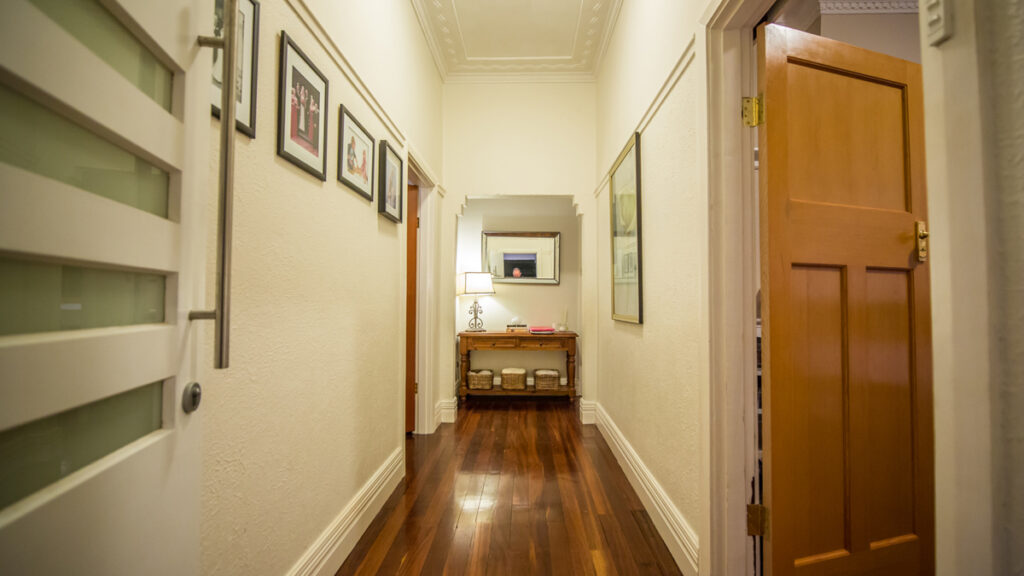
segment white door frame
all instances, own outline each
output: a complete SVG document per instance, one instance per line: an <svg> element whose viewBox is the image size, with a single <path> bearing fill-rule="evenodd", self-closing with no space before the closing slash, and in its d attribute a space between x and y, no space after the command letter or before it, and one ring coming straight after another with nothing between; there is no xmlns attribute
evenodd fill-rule
<svg viewBox="0 0 1024 576"><path fill-rule="evenodd" d="M755 193L753 131L743 125L740 113L741 97L756 95L757 86L752 85L752 73L758 62L751 42L753 29L774 0L724 0L704 14L700 22L706 27L708 83L708 111L709 229L711 392L711 535L711 574L753 574L753 554L746 531L746 507L751 491L750 479L756 474L756 335L755 331L758 239L756 232L757 199Z"/></svg>
<svg viewBox="0 0 1024 576"><path fill-rule="evenodd" d="M431 336L437 333L438 320L438 274L439 242L437 221L440 215L440 204L444 196L444 190L438 185L436 180L410 150L408 157L409 171L415 175L419 188L419 238L417 244L417 298L416 373L419 386L416 398L414 434L432 434L440 423L440 416L437 412L435 399L438 349L438 341Z"/></svg>

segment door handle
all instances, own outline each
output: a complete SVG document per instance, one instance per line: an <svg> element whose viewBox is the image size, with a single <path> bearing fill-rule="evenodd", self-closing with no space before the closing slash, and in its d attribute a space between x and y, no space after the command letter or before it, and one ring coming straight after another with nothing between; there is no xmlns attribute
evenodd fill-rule
<svg viewBox="0 0 1024 576"><path fill-rule="evenodd" d="M189 320L211 319L215 321L215 348L214 369L226 369L229 365L230 323L230 292L233 219L234 135L236 120L236 84L233 80L236 74L237 60L237 41L236 36L237 0L223 0L223 38L202 36L198 41L201 46L223 49L222 67L223 65L221 97L219 177L218 182L219 192L216 305L214 310L190 311Z"/></svg>
<svg viewBox="0 0 1024 576"><path fill-rule="evenodd" d="M927 224L923 221L917 221L915 224L915 236L917 248L917 258L919 262L927 262L928 258L929 237L929 233L927 229Z"/></svg>

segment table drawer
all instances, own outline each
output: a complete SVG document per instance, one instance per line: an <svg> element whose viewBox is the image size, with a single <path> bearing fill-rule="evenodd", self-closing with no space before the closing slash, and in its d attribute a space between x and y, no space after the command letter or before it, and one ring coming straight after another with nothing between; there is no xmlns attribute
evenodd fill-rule
<svg viewBox="0 0 1024 576"><path fill-rule="evenodd" d="M474 338L469 341L469 348L473 350L506 349L512 349L516 348L516 343L515 339L509 338Z"/></svg>
<svg viewBox="0 0 1024 576"><path fill-rule="evenodd" d="M519 343L519 348L530 350L565 350L568 346L567 340L559 338L557 339L532 339L522 338Z"/></svg>

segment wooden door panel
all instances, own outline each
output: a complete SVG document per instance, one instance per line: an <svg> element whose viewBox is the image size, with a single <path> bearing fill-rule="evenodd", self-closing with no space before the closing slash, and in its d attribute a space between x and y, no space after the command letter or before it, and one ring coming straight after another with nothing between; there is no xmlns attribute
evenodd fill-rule
<svg viewBox="0 0 1024 576"><path fill-rule="evenodd" d="M793 199L895 210L907 210L907 193L904 165L904 135L906 122L903 89L875 79L853 76L839 70L814 67L798 61L787 63L788 94L792 108L801 113L788 115L786 130L792 147L789 154ZM870 151L858 163L845 162L851 150Z"/></svg>
<svg viewBox="0 0 1024 576"><path fill-rule="evenodd" d="M777 389L777 397L784 400L775 405L773 416L789 423L772 441L783 445L801 444L802 449L782 453L776 463L791 481L793 490L783 494L778 505L793 512L778 520L790 531L800 532L793 544L793 552L797 561L809 562L820 556L829 556L846 550L848 544L845 411L846 403L844 336L845 312L843 270L832 267L793 266L790 276L790 299L798 304L792 307L786 323L791 336L788 356L791 378ZM801 530L800 526L813 526L814 530Z"/></svg>
<svg viewBox="0 0 1024 576"><path fill-rule="evenodd" d="M759 33L760 87L764 97L766 123L759 132L764 356L766 505L770 508L767 559L773 576L792 574L869 574L901 576L934 573L930 343L927 268L916 259L915 220L926 220L920 81L918 65L770 24Z"/></svg>
<svg viewBox="0 0 1024 576"><path fill-rule="evenodd" d="M910 340L910 284L907 270L867 269L865 274L863 343L857 343L864 347L864 362L851 376L851 397L856 406L865 412L854 420L862 424L862 430L856 430L853 443L861 445L855 452L864 461L855 463L854 469L864 478L862 483L866 539L870 547L877 547L885 541L914 534L914 472L913 423L914 419Z"/></svg>

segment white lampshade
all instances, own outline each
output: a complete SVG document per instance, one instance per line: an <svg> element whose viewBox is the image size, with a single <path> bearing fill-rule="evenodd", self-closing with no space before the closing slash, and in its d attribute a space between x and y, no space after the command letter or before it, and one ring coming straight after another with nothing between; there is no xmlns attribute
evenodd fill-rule
<svg viewBox="0 0 1024 576"><path fill-rule="evenodd" d="M490 294L494 294L491 272L466 272L463 276L463 282L461 293L471 295Z"/></svg>

